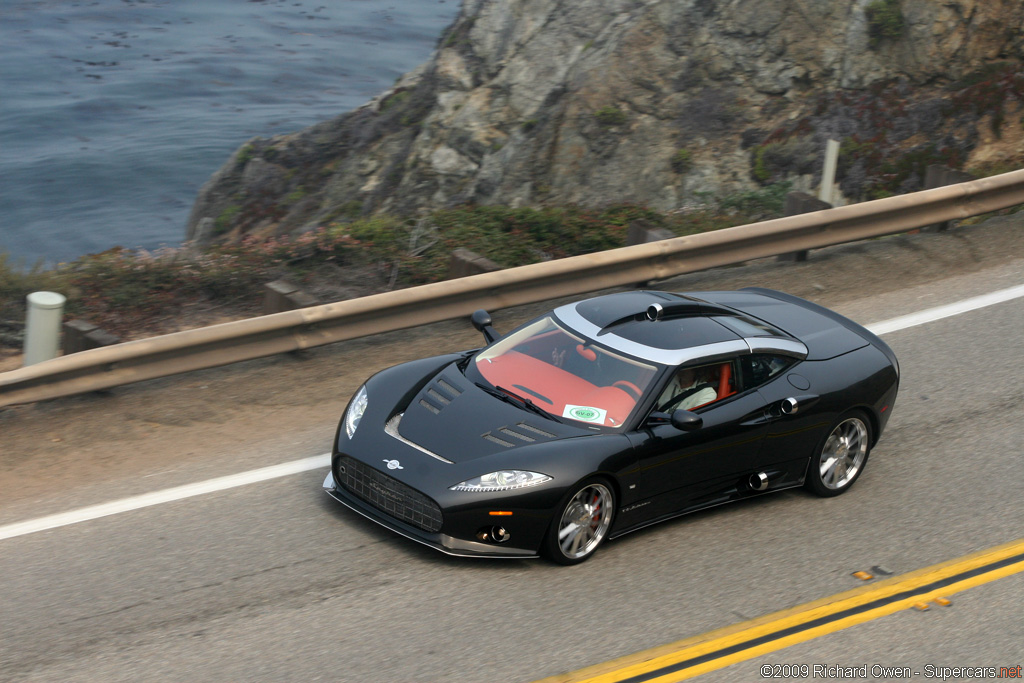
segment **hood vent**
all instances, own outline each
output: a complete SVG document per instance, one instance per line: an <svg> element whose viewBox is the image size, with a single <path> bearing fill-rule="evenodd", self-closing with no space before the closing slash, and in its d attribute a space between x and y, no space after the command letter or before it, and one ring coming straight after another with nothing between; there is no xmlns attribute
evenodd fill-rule
<svg viewBox="0 0 1024 683"><path fill-rule="evenodd" d="M494 430L498 433L488 432L482 435L482 438L505 447L510 448L528 443L534 443L538 441L538 437L544 437L544 440L556 438L555 434L546 431L523 422L519 422L514 427L506 426ZM517 443L502 437L503 436L521 442ZM532 437L531 433L537 435Z"/></svg>
<svg viewBox="0 0 1024 683"><path fill-rule="evenodd" d="M520 429L528 431L550 439L551 438L555 438L557 435L523 422L516 424Z"/></svg>
<svg viewBox="0 0 1024 683"><path fill-rule="evenodd" d="M441 409L429 402L424 399L420 399L419 404L420 405L436 415L440 413Z"/></svg>
<svg viewBox="0 0 1024 683"><path fill-rule="evenodd" d="M433 385L428 387L423 393L417 403L435 415L439 414L443 408L447 406L456 398L461 395L462 391L448 382L439 378Z"/></svg>
<svg viewBox="0 0 1024 683"><path fill-rule="evenodd" d="M448 405L452 401L448 397L439 392L433 388L429 388L427 391L427 396L435 401L439 402L443 405Z"/></svg>
<svg viewBox="0 0 1024 683"><path fill-rule="evenodd" d="M443 391L447 393L453 398L454 398L462 394L462 390L445 381L444 379L438 379L437 386Z"/></svg>
<svg viewBox="0 0 1024 683"><path fill-rule="evenodd" d="M523 441L531 443L536 441L535 438L515 431L507 427L502 427L498 431L507 436L513 437Z"/></svg>
<svg viewBox="0 0 1024 683"><path fill-rule="evenodd" d="M515 446L515 444L508 441L502 439L496 436L489 432L488 432L484 434L483 433L482 438L507 448L511 448Z"/></svg>

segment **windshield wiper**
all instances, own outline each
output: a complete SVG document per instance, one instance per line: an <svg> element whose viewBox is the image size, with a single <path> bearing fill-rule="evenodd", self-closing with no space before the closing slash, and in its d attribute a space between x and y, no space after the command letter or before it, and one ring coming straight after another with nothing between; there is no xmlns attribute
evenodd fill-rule
<svg viewBox="0 0 1024 683"><path fill-rule="evenodd" d="M496 389L509 395L521 403L531 411L537 414L557 422L561 422L550 413L535 404L531 399L521 396L518 394L502 387L496 385Z"/></svg>
<svg viewBox="0 0 1024 683"><path fill-rule="evenodd" d="M492 388L478 382L477 381L476 385L487 393L513 405L521 407L535 413L552 421L561 422L558 418L538 406L528 398L523 397L500 386Z"/></svg>

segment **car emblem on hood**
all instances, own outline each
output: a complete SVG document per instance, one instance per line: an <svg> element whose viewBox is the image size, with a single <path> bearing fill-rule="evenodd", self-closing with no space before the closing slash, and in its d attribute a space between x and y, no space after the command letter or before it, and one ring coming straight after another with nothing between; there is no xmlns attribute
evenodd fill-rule
<svg viewBox="0 0 1024 683"><path fill-rule="evenodd" d="M404 469L400 464L398 460L390 459L392 460L384 459L383 462L387 463L387 468L390 470L400 469Z"/></svg>

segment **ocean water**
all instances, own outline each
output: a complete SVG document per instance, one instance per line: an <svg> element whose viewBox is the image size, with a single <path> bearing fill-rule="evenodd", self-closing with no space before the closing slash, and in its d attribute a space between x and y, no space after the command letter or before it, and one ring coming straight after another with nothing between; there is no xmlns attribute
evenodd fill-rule
<svg viewBox="0 0 1024 683"><path fill-rule="evenodd" d="M360 106L427 58L460 6L457 0L0 0L0 250L26 266L41 260L49 265L116 246L147 249L181 244L192 203L201 185L249 138L293 131Z"/></svg>

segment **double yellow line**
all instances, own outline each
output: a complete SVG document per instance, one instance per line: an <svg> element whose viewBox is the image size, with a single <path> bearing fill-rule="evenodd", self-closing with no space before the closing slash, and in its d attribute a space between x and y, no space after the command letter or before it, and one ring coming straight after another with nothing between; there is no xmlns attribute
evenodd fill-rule
<svg viewBox="0 0 1024 683"><path fill-rule="evenodd" d="M1016 541L769 615L573 672L544 679L536 683L667 683L690 678L912 607L922 608L932 602L967 589L1024 571L1024 538Z"/></svg>

